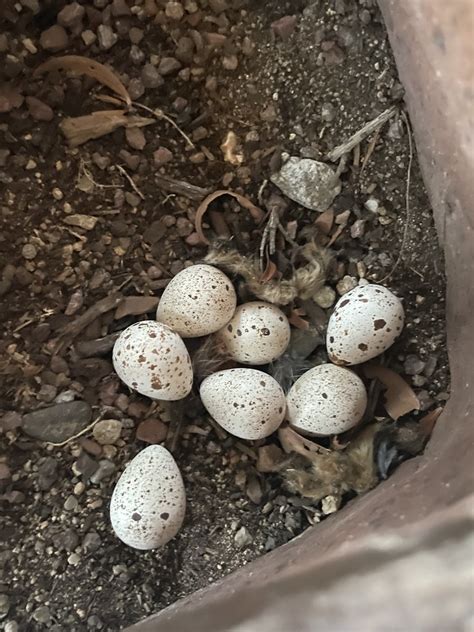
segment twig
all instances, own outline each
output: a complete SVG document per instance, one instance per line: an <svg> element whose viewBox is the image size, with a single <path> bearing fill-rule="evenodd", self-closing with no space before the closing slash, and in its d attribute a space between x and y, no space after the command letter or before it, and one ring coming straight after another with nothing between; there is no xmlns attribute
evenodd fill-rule
<svg viewBox="0 0 474 632"><path fill-rule="evenodd" d="M411 172L413 160L413 145L411 127L407 116L405 112L402 112L402 117L405 123L407 131L409 146L409 159L407 171L405 201L406 214L405 221L405 225L401 243L397 260L389 273L378 282L382 283L392 276L402 260L407 239L409 227L411 223L410 191L411 181Z"/></svg>
<svg viewBox="0 0 474 632"><path fill-rule="evenodd" d="M69 345L77 335L97 318L103 314L115 308L123 299L123 295L119 293L115 292L94 304L94 305L72 322L64 327L60 335L54 351L55 356L65 345Z"/></svg>
<svg viewBox="0 0 474 632"><path fill-rule="evenodd" d="M104 355L111 351L115 343L121 332L116 332L94 340L79 341L75 346L75 349L79 356L86 358Z"/></svg>
<svg viewBox="0 0 474 632"><path fill-rule="evenodd" d="M380 135L380 128L381 130L380 126L376 131L368 146L367 152L363 160L360 172L361 176L375 148L377 142Z"/></svg>
<svg viewBox="0 0 474 632"><path fill-rule="evenodd" d="M158 119L164 119L176 129L193 149L196 149L194 144L186 133L178 126L174 120L167 115L160 109L153 109L146 106L137 102L132 102L132 106L139 108L148 112L154 115Z"/></svg>
<svg viewBox="0 0 474 632"><path fill-rule="evenodd" d="M92 174L88 167L86 162L81 158L79 168L78 181L81 175L84 175L94 186L105 189L106 188L123 188L121 184L101 184L97 182L93 179Z"/></svg>
<svg viewBox="0 0 474 632"><path fill-rule="evenodd" d="M348 153L369 135L375 131L391 118L397 112L397 106L393 106L387 109L364 126L346 141L329 152L326 157L330 162L337 162L343 155Z"/></svg>
<svg viewBox="0 0 474 632"><path fill-rule="evenodd" d="M126 171L121 165L116 165L116 166L118 170L128 181L134 190L139 196L143 201L146 198L138 188L133 180Z"/></svg>
<svg viewBox="0 0 474 632"><path fill-rule="evenodd" d="M102 418L102 412L92 423L75 435L61 442L57 443L51 442L46 442L50 445L57 447L62 447L66 445L70 442L80 437L84 434L91 430Z"/></svg>
<svg viewBox="0 0 474 632"><path fill-rule="evenodd" d="M209 190L195 185L190 184L184 181L178 180L165 176L155 174L154 179L155 182L159 188L168 193L182 196L194 200L202 201L210 192Z"/></svg>

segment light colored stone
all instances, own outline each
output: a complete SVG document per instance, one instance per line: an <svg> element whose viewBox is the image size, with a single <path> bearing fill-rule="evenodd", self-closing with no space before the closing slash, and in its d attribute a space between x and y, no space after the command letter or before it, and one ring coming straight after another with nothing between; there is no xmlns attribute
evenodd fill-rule
<svg viewBox="0 0 474 632"><path fill-rule="evenodd" d="M306 158L290 157L278 172L271 177L271 181L288 197L299 204L311 210L322 212L328 208L341 190L341 183L334 170L327 164Z"/></svg>

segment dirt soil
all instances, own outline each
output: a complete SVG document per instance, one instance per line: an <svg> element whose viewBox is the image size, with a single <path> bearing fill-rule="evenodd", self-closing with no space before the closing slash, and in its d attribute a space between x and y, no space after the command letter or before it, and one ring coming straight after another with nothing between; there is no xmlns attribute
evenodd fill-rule
<svg viewBox="0 0 474 632"><path fill-rule="evenodd" d="M209 421L196 398L189 408L174 451L185 481L188 506L184 529L162 550L143 552L127 548L112 534L108 514L110 495L123 467L146 443L136 436L138 425L148 418L154 420L154 440L169 443L178 424L171 408L160 407L127 390L112 373L110 343L83 345L121 330L146 313L116 319L110 306L54 355L55 344L66 326L117 289L127 296L158 296L173 274L204 257L208 249L199 244L194 226L196 208L206 192L222 189L238 190L257 204L262 185L279 167L285 154L319 159L394 103L400 108L378 134L370 136L351 154L342 174L342 191L332 206L337 219L329 234L344 226L332 247L337 259L328 282L341 294L361 277L384 283L404 300L408 322L386 361L414 387L424 412L444 403L448 396L449 381L445 344L443 261L415 155L409 193L411 216L408 227L405 200L410 151L403 113L403 94L380 15L373 0L192 0L80 1L58 16L66 1L38 3L24 0L4 6L0 34L0 173L0 294L2 298L0 350L0 438L1 546L0 619L8 630L118 630L202 587L295 537L332 510L288 492L277 475L256 471L257 445L232 438ZM193 142L194 148L164 119L144 128L120 129L71 150L58 127L63 118L120 106L100 103L96 94L112 94L91 80L54 73L48 78L32 78L32 70L53 54L82 54L113 67L127 86L133 100L152 109L161 108ZM121 438L102 446L92 432L55 447L45 428L42 442L28 434L24 414L47 407L56 433L67 420L54 417L56 404L82 400L84 417L121 420ZM228 200L221 207L237 246L255 254L263 231L239 205ZM300 244L315 232L316 213L289 201L281 222ZM243 159L241 166L226 162L220 147L230 130L236 133ZM279 240L277 263L282 271L291 256L291 244ZM174 188L167 177L195 186ZM262 200L275 188L267 183Z"/></svg>

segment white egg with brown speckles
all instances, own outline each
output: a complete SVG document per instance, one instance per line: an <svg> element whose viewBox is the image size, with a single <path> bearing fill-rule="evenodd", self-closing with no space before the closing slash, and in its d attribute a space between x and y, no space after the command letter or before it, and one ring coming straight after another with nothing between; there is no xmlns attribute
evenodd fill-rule
<svg viewBox="0 0 474 632"><path fill-rule="evenodd" d="M110 507L110 516L112 527L116 534L125 544L136 549L147 550L163 546L177 534L184 519L186 503L184 484L178 467L173 457L167 449L158 445L152 445L139 452L128 465L117 483L113 492Z"/></svg>
<svg viewBox="0 0 474 632"><path fill-rule="evenodd" d="M191 391L193 380L193 372L189 354L182 340L179 335L166 326L155 321L142 321L132 325L123 331L115 343L113 351L113 366L120 379L132 389L152 399L174 401L186 397Z"/></svg>
<svg viewBox="0 0 474 632"><path fill-rule="evenodd" d="M326 436L347 431L360 421L365 411L367 404L367 395L365 387L361 379L351 370L331 364L322 364L311 369L303 374L292 386L287 396L287 419L295 429L314 436Z"/></svg>
<svg viewBox="0 0 474 632"><path fill-rule="evenodd" d="M340 365L353 365L365 362L381 354L392 345L401 332L404 324L404 310L401 300L385 287L374 284L370 284L363 286L358 286L342 296L337 303L328 323L326 342L330 361Z"/></svg>
<svg viewBox="0 0 474 632"><path fill-rule="evenodd" d="M260 439L268 436L278 429L284 418L286 406L285 396L280 386L274 378L260 370L249 368L236 368L217 372L206 378L202 383L200 389L201 400L212 418L221 426L231 434L240 438L250 440Z"/></svg>
<svg viewBox="0 0 474 632"><path fill-rule="evenodd" d="M235 312L237 300L235 290L229 278L222 271L212 266L199 264L190 266L177 274L170 282L165 289L158 305L156 317L158 321L167 325L183 337L199 337L216 332L229 322Z"/></svg>
<svg viewBox="0 0 474 632"><path fill-rule="evenodd" d="M225 347L231 358L243 364L260 365L272 362L281 356L287 348L290 338L290 328L288 320L284 313L277 306L261 301L254 301L238 306L231 320L217 334L220 340L224 343Z"/></svg>

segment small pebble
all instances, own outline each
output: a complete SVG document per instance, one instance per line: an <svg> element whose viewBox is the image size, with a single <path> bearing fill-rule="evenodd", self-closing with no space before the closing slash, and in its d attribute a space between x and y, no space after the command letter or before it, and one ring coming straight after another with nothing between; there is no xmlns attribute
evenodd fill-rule
<svg viewBox="0 0 474 632"><path fill-rule="evenodd" d="M37 251L36 247L32 244L25 244L22 249L22 255L25 259L29 260L33 260L36 256L37 255Z"/></svg>
<svg viewBox="0 0 474 632"><path fill-rule="evenodd" d="M96 41L97 37L95 33L92 30L88 29L81 33L81 37L84 43L88 48L90 46Z"/></svg>
<svg viewBox="0 0 474 632"><path fill-rule="evenodd" d="M97 28L97 33L99 45L102 50L109 50L114 46L118 39L118 35L113 31L111 27L107 25L102 24Z"/></svg>
<svg viewBox="0 0 474 632"><path fill-rule="evenodd" d="M51 620L51 616L49 608L46 606L39 606L33 613L33 618L36 622L44 625L49 624Z"/></svg>
<svg viewBox="0 0 474 632"><path fill-rule="evenodd" d="M168 76L174 74L179 71L182 67L181 63L176 59L172 57L163 57L160 62L158 68L159 73L163 76Z"/></svg>
<svg viewBox="0 0 474 632"><path fill-rule="evenodd" d="M73 495L69 495L64 504L64 509L67 511L72 511L76 510L78 506L78 502L77 498Z"/></svg>
<svg viewBox="0 0 474 632"><path fill-rule="evenodd" d="M68 36L64 28L57 23L41 33L40 40L40 44L42 48L48 51L56 52L62 50L68 46L69 41Z"/></svg>
<svg viewBox="0 0 474 632"><path fill-rule="evenodd" d="M120 437L122 429L122 425L119 420L111 419L105 419L98 422L93 429L93 435L95 440L102 445L110 445L115 443Z"/></svg>
<svg viewBox="0 0 474 632"><path fill-rule="evenodd" d="M373 213L375 213L378 211L379 205L380 204L378 200L374 198L369 198L365 203L364 205L367 210Z"/></svg>
<svg viewBox="0 0 474 632"><path fill-rule="evenodd" d="M148 62L143 68L141 74L141 78L144 86L148 89L152 89L157 88L164 84L164 80L156 67Z"/></svg>
<svg viewBox="0 0 474 632"><path fill-rule="evenodd" d="M168 18L178 21L182 19L184 15L184 10L180 2L172 1L172 0L166 3L165 9L165 13Z"/></svg>
<svg viewBox="0 0 474 632"><path fill-rule="evenodd" d="M173 159L173 153L168 149L164 147L161 147L153 153L153 157L155 166L159 167L165 165Z"/></svg>
<svg viewBox="0 0 474 632"><path fill-rule="evenodd" d="M243 548L252 543L253 539L246 527L242 526L236 533L234 537L235 542L239 548Z"/></svg>
<svg viewBox="0 0 474 632"><path fill-rule="evenodd" d="M417 356L412 354L407 356L404 365L404 370L406 374L414 376L422 373L425 367L426 363Z"/></svg>

